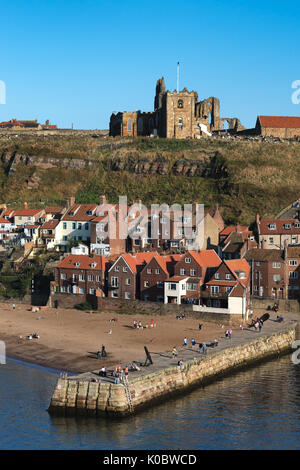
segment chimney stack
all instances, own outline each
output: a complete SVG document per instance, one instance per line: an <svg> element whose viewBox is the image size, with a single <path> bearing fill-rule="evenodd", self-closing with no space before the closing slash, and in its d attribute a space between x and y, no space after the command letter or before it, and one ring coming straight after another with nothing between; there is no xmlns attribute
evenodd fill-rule
<svg viewBox="0 0 300 470"><path fill-rule="evenodd" d="M73 196L69 197L67 199L67 207L68 209L74 205L75 203L75 197Z"/></svg>
<svg viewBox="0 0 300 470"><path fill-rule="evenodd" d="M26 202L24 202L24 209L28 209L28 203Z"/></svg>

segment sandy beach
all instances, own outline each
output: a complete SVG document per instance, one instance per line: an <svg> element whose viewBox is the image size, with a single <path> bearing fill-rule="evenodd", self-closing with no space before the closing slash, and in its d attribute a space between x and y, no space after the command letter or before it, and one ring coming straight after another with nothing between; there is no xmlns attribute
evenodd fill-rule
<svg viewBox="0 0 300 470"><path fill-rule="evenodd" d="M176 320L176 314L169 316L158 316L121 314L109 312L82 312L75 309L55 309L47 308L32 313L30 305L16 305L15 311L10 304L0 302L0 340L5 341L7 356L13 358L57 369L75 373L84 372L99 368L100 362L95 355L103 344L107 351L107 357L101 361L101 365L111 366L119 362L128 362L145 359L144 346L147 346L150 352L155 353L170 351L175 346L180 350L183 344L184 337L189 338L189 345L193 337L197 342L209 342L224 336L225 330L222 325L208 322L200 322L204 325L199 331L199 320L191 318L183 320ZM142 321L143 329L133 329L133 320ZM38 332L39 339L27 340L26 336ZM234 334L240 334L238 326L233 328ZM150 328L151 319L157 326ZM116 317L117 322L109 321Z"/></svg>

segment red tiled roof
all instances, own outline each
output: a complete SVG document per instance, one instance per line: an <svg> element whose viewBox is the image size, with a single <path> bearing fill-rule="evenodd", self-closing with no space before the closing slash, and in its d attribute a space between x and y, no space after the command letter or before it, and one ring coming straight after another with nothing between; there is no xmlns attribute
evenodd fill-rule
<svg viewBox="0 0 300 470"><path fill-rule="evenodd" d="M248 262L244 259L235 259L231 260L225 260L224 262L230 270L235 276L243 285L247 285L249 279L250 273L250 266ZM240 271L245 272L246 278L243 279L238 277L238 272Z"/></svg>
<svg viewBox="0 0 300 470"><path fill-rule="evenodd" d="M222 261L214 250L202 250L199 252L193 251L189 251L189 252L198 263L201 267L216 267L220 265Z"/></svg>
<svg viewBox="0 0 300 470"><path fill-rule="evenodd" d="M63 207L57 206L47 206L45 209L46 214L58 214L62 212L63 211Z"/></svg>
<svg viewBox="0 0 300 470"><path fill-rule="evenodd" d="M300 221L297 219L261 219L259 226L259 233L263 235L282 234L300 234ZM270 223L271 224L275 224L276 225L276 229L274 230L269 228ZM284 224L290 224L291 228L290 229L284 228ZM296 223L299 224L299 228L295 228L294 224Z"/></svg>
<svg viewBox="0 0 300 470"><path fill-rule="evenodd" d="M68 268L72 269L76 268L81 269L91 269L100 270L105 271L105 264L106 260L104 256L99 255L92 257L88 255L75 255L71 254L62 260L57 266L59 268ZM96 267L92 269L91 265L92 263L96 263ZM80 263L80 265L76 267L76 263Z"/></svg>
<svg viewBox="0 0 300 470"><path fill-rule="evenodd" d="M59 220L57 219L52 219L48 221L43 224L41 228L44 229L52 229L56 228L57 224L58 226Z"/></svg>
<svg viewBox="0 0 300 470"><path fill-rule="evenodd" d="M66 221L66 220L71 221L91 221L95 216L95 209L97 208L97 204L75 204L70 208L68 210L62 218L61 220ZM87 213L91 211L94 214L90 215ZM74 213L73 217L72 215L71 217L70 213Z"/></svg>
<svg viewBox="0 0 300 470"><path fill-rule="evenodd" d="M178 282L184 279L188 279L190 277L186 275L187 276L173 276L167 279L167 281L176 282Z"/></svg>
<svg viewBox="0 0 300 470"><path fill-rule="evenodd" d="M220 235L228 235L234 232L243 232L248 231L248 227L237 224L236 226L234 225L226 227L220 232Z"/></svg>
<svg viewBox="0 0 300 470"><path fill-rule="evenodd" d="M281 128L300 128L300 117L286 116L258 116L258 118L260 122L262 127Z"/></svg>
<svg viewBox="0 0 300 470"><path fill-rule="evenodd" d="M42 210L44 209L23 209L21 210L17 210L14 212L14 216L24 216L22 217L30 216L34 216L44 211Z"/></svg>

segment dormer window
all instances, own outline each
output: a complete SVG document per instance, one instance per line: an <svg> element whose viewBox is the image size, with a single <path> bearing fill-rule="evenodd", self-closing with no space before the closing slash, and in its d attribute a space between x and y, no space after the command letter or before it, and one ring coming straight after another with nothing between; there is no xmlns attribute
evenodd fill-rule
<svg viewBox="0 0 300 470"><path fill-rule="evenodd" d="M97 264L98 263L93 262L92 264L91 262L91 267L94 268L96 268Z"/></svg>
<svg viewBox="0 0 300 470"><path fill-rule="evenodd" d="M291 224L284 224L284 228L287 229L291 229Z"/></svg>
<svg viewBox="0 0 300 470"><path fill-rule="evenodd" d="M76 262L75 265L77 267L81 266L80 265L80 262Z"/></svg>
<svg viewBox="0 0 300 470"><path fill-rule="evenodd" d="M92 215L92 211L90 210L86 212L88 213L87 214L90 216Z"/></svg>
<svg viewBox="0 0 300 470"><path fill-rule="evenodd" d="M269 224L269 229L272 230L276 230L276 224Z"/></svg>
<svg viewBox="0 0 300 470"><path fill-rule="evenodd" d="M74 216L74 212L73 211L68 214L73 217Z"/></svg>
<svg viewBox="0 0 300 470"><path fill-rule="evenodd" d="M300 223L294 223L294 228L300 228Z"/></svg>

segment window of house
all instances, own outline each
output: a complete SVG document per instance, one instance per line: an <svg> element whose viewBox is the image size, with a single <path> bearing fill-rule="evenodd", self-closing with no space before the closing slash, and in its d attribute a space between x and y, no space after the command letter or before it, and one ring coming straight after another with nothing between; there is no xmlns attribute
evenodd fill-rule
<svg viewBox="0 0 300 470"><path fill-rule="evenodd" d="M186 289L186 285L184 284L181 285L181 290L185 291Z"/></svg>
<svg viewBox="0 0 300 470"><path fill-rule="evenodd" d="M78 275L77 274L73 274L73 281L76 282L78 281Z"/></svg>
<svg viewBox="0 0 300 470"><path fill-rule="evenodd" d="M80 222L78 222L78 229L81 230L82 228L82 223Z"/></svg>
<svg viewBox="0 0 300 470"><path fill-rule="evenodd" d="M278 262L273 262L272 265L272 267L278 269L276 268L280 268L280 263Z"/></svg>
<svg viewBox="0 0 300 470"><path fill-rule="evenodd" d="M79 281L83 282L84 280L85 282L85 278L83 274L80 274L79 277Z"/></svg>
<svg viewBox="0 0 300 470"><path fill-rule="evenodd" d="M298 279L298 272L296 271L292 271L294 272L290 272L289 275L290 279Z"/></svg>
<svg viewBox="0 0 300 470"><path fill-rule="evenodd" d="M181 268L180 271L180 275L185 275L186 274L186 270L183 268Z"/></svg>
<svg viewBox="0 0 300 470"><path fill-rule="evenodd" d="M79 294L85 294L85 289L81 287L79 287Z"/></svg>
<svg viewBox="0 0 300 470"><path fill-rule="evenodd" d="M126 278L125 283L126 285L130 285L131 283L131 279L130 278Z"/></svg>
<svg viewBox="0 0 300 470"><path fill-rule="evenodd" d="M96 276L96 282L101 282L101 276L97 275L99 276Z"/></svg>
<svg viewBox="0 0 300 470"><path fill-rule="evenodd" d="M191 258L185 258L185 263L191 263Z"/></svg>
<svg viewBox="0 0 300 470"><path fill-rule="evenodd" d="M144 281L144 287L148 287L149 285L149 281Z"/></svg>
<svg viewBox="0 0 300 470"><path fill-rule="evenodd" d="M289 260L289 265L292 266L297 266L298 265L298 261L296 260Z"/></svg>
<svg viewBox="0 0 300 470"><path fill-rule="evenodd" d="M284 224L284 228L287 229L291 229L291 224Z"/></svg>
<svg viewBox="0 0 300 470"><path fill-rule="evenodd" d="M272 230L276 230L276 224L269 224L269 229Z"/></svg>
<svg viewBox="0 0 300 470"><path fill-rule="evenodd" d="M232 287L230 286L231 287L226 287L226 294L228 294L232 291Z"/></svg>
<svg viewBox="0 0 300 470"><path fill-rule="evenodd" d="M183 127L183 119L182 118L178 118L178 127L181 128Z"/></svg>
<svg viewBox="0 0 300 470"><path fill-rule="evenodd" d="M118 292L114 291L112 293L112 297L114 298L118 298Z"/></svg>
<svg viewBox="0 0 300 470"><path fill-rule="evenodd" d="M64 293L66 292L66 290L65 286L61 286L61 292Z"/></svg>
<svg viewBox="0 0 300 470"><path fill-rule="evenodd" d="M64 280L66 279L66 274L65 273L61 273L61 279Z"/></svg>
<svg viewBox="0 0 300 470"><path fill-rule="evenodd" d="M65 222L63 222L63 229L67 229L67 223Z"/></svg>
<svg viewBox="0 0 300 470"><path fill-rule="evenodd" d="M92 282L93 280L94 282L94 275L88 275L88 281Z"/></svg>
<svg viewBox="0 0 300 470"><path fill-rule="evenodd" d="M118 277L111 277L111 286L114 287L118 287Z"/></svg>
<svg viewBox="0 0 300 470"><path fill-rule="evenodd" d="M156 269L155 270L155 274L160 274L160 269L158 268Z"/></svg>
<svg viewBox="0 0 300 470"><path fill-rule="evenodd" d="M164 287L164 283L162 282L157 282L157 288L163 288Z"/></svg>
<svg viewBox="0 0 300 470"><path fill-rule="evenodd" d="M182 109L183 107L183 101L184 100L180 99L178 101L178 108Z"/></svg>
<svg viewBox="0 0 300 470"><path fill-rule="evenodd" d="M130 292L125 292L125 299L130 299L131 297L131 296Z"/></svg>
<svg viewBox="0 0 300 470"><path fill-rule="evenodd" d="M89 223L85 223L85 230L88 230L89 228Z"/></svg>
<svg viewBox="0 0 300 470"><path fill-rule="evenodd" d="M77 267L81 266L80 265L80 262L76 262L75 265Z"/></svg>
<svg viewBox="0 0 300 470"><path fill-rule="evenodd" d="M225 280L230 280L231 278L231 276L228 272L225 277L227 279Z"/></svg>
<svg viewBox="0 0 300 470"><path fill-rule="evenodd" d="M117 272L121 271L120 270L120 267L119 266L115 266L115 269L113 269Z"/></svg>
<svg viewBox="0 0 300 470"><path fill-rule="evenodd" d="M187 289L189 290L196 291L197 285L198 284L192 283L188 283L187 285Z"/></svg>
<svg viewBox="0 0 300 470"><path fill-rule="evenodd" d="M169 283L169 290L177 290L177 284L175 283Z"/></svg>
<svg viewBox="0 0 300 470"><path fill-rule="evenodd" d="M72 224L72 228L73 230L76 229L76 224L74 221Z"/></svg>
<svg viewBox="0 0 300 470"><path fill-rule="evenodd" d="M273 275L273 281L275 282L279 282L281 278L280 279L280 274L277 274Z"/></svg>
<svg viewBox="0 0 300 470"><path fill-rule="evenodd" d="M298 236L294 235L292 235L291 240L292 245L293 244L297 244L298 242Z"/></svg>
<svg viewBox="0 0 300 470"><path fill-rule="evenodd" d="M300 228L300 223L294 223L294 227L296 228Z"/></svg>
<svg viewBox="0 0 300 470"><path fill-rule="evenodd" d="M190 274L191 276L195 276L196 274L196 270L194 269L190 269Z"/></svg>
<svg viewBox="0 0 300 470"><path fill-rule="evenodd" d="M256 266L261 266L261 263L260 262L256 262Z"/></svg>
<svg viewBox="0 0 300 470"><path fill-rule="evenodd" d="M219 286L212 286L211 285L210 290L212 294L217 293L219 293Z"/></svg>
<svg viewBox="0 0 300 470"><path fill-rule="evenodd" d="M219 273L215 273L215 279L220 279L220 274Z"/></svg>
<svg viewBox="0 0 300 470"><path fill-rule="evenodd" d="M274 244L274 238L273 237L269 237L269 244Z"/></svg>
<svg viewBox="0 0 300 470"><path fill-rule="evenodd" d="M94 295L96 294L96 289L94 288L90 288L89 290L89 294Z"/></svg>
<svg viewBox="0 0 300 470"><path fill-rule="evenodd" d="M67 241L67 236L65 234L63 237L63 241Z"/></svg>
<svg viewBox="0 0 300 470"><path fill-rule="evenodd" d="M152 269L151 268L147 268L147 274L151 274L152 273Z"/></svg>
<svg viewBox="0 0 300 470"><path fill-rule="evenodd" d="M128 268L127 267L123 267L123 272L128 272Z"/></svg>

